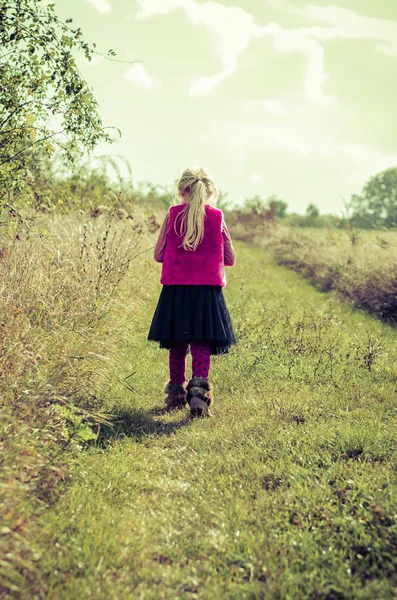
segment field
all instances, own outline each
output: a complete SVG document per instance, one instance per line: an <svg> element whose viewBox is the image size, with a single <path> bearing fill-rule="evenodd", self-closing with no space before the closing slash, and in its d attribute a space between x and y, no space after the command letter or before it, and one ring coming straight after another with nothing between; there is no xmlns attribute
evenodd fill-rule
<svg viewBox="0 0 397 600"><path fill-rule="evenodd" d="M3 330L7 333L2 384L6 400L3 410L3 521L2 598L252 598L302 600L387 599L397 597L396 403L397 369L395 361L396 329L312 286L298 274L274 262L276 242L265 247L236 241L237 264L227 271L228 283L225 294L240 340L229 355L213 359L211 377L215 390L214 417L190 422L187 413L162 414L163 388L167 378L167 353L145 339L159 292L159 268L150 257L154 238L149 220L142 226L131 263L110 297L114 279L101 276L101 256L85 263L88 274L77 267L85 231L70 217L68 224L51 227L59 241L55 247L49 237L17 250L22 253L14 264L10 251L3 274L30 257L33 267L25 272L17 317L22 325L10 331L10 315L2 315ZM106 220L93 226L93 247L108 229ZM104 246L108 260L120 265L109 244ZM97 289L98 279L105 282L99 295ZM9 311L16 299L10 292ZM114 223L116 233L126 225ZM45 261L39 264L32 249ZM22 330L26 341L16 336Z"/></svg>
<svg viewBox="0 0 397 600"><path fill-rule="evenodd" d="M365 310L390 323L395 323L397 319L397 282L395 276L397 265L397 231L384 229L369 231L348 227L344 229L330 228L329 229L289 227L279 224L262 222L254 217L251 221L233 224L231 229L235 238L260 246L270 253L276 263L287 266L302 275L322 291L336 291L340 299L350 302L354 306Z"/></svg>

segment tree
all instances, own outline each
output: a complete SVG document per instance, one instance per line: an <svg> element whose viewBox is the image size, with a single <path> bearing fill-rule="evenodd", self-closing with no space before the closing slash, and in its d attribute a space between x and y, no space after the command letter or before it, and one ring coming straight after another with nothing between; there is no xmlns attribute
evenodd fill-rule
<svg viewBox="0 0 397 600"><path fill-rule="evenodd" d="M264 199L260 195L256 195L250 198L246 198L242 207L243 212L250 213L258 215L262 215L266 213L270 213L277 218L284 218L288 207L287 203L279 198L275 193Z"/></svg>
<svg viewBox="0 0 397 600"><path fill-rule="evenodd" d="M308 205L306 209L306 215L308 219L313 220L314 220L318 218L320 214L320 212L319 208L314 204L312 203Z"/></svg>
<svg viewBox="0 0 397 600"><path fill-rule="evenodd" d="M388 227L397 226L397 167L392 167L381 172L371 177L364 187L361 195L353 195L351 201L356 219L372 223L373 227L381 225Z"/></svg>
<svg viewBox="0 0 397 600"><path fill-rule="evenodd" d="M273 194L267 198L266 203L269 208L274 212L275 217L280 219L285 218L288 206L288 203L280 199L276 194Z"/></svg>
<svg viewBox="0 0 397 600"><path fill-rule="evenodd" d="M232 209L231 204L229 200L227 199L228 193L221 190L219 190L216 202L216 206L220 209L225 213L229 212Z"/></svg>
<svg viewBox="0 0 397 600"><path fill-rule="evenodd" d="M241 210L245 213L249 213L258 215L264 213L268 208L266 201L258 195L253 196L253 197L245 199Z"/></svg>
<svg viewBox="0 0 397 600"><path fill-rule="evenodd" d="M83 41L80 28L72 28L72 18L62 22L55 14L53 4L44 5L42 0L0 0L0 40L2 51L0 62L0 204L6 194L18 192L24 181L32 151L40 151L49 156L59 147L66 161L72 162L76 155L81 155L84 150L92 150L99 141L112 141L103 126L98 111L98 105L91 90L79 72L72 51L81 52L90 61L95 52L95 43L92 47ZM59 124L50 126L50 118ZM107 56L113 56L114 52L110 50Z"/></svg>

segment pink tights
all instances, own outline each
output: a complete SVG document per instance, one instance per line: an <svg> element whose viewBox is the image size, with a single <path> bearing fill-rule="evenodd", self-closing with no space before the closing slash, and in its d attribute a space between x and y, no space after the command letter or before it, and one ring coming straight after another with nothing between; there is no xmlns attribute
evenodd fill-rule
<svg viewBox="0 0 397 600"><path fill-rule="evenodd" d="M208 378L208 376L210 365L210 356L211 352L210 345L202 342L188 342L182 341L177 343L169 350L170 383L182 384L185 382L186 374L186 356L189 344L190 343L192 358L192 377Z"/></svg>

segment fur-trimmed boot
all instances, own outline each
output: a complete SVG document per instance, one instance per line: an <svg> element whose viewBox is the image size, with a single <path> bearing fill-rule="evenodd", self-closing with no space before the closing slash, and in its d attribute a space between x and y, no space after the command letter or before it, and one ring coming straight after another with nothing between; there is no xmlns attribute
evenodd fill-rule
<svg viewBox="0 0 397 600"><path fill-rule="evenodd" d="M182 385L168 382L164 390L166 397L164 401L166 406L167 411L184 409L186 405L186 391Z"/></svg>
<svg viewBox="0 0 397 600"><path fill-rule="evenodd" d="M191 379L188 383L186 388L187 392L187 401L190 407L190 413L191 417L212 416L209 410L209 406L213 403L213 391L212 384L209 383L207 379L199 377Z"/></svg>

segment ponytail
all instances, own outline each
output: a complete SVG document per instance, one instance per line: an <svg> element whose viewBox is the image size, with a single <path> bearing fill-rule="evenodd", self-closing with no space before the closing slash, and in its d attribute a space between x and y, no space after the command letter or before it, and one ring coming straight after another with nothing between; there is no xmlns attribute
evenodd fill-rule
<svg viewBox="0 0 397 600"><path fill-rule="evenodd" d="M212 179L204 169L196 168L191 168L184 171L178 183L178 191L187 194L187 200L186 205L182 211L177 215L174 226L175 232L180 235L184 235L182 246L185 250L194 251L201 242L204 236L204 227L205 205L212 196L216 200L217 193L217 189Z"/></svg>

